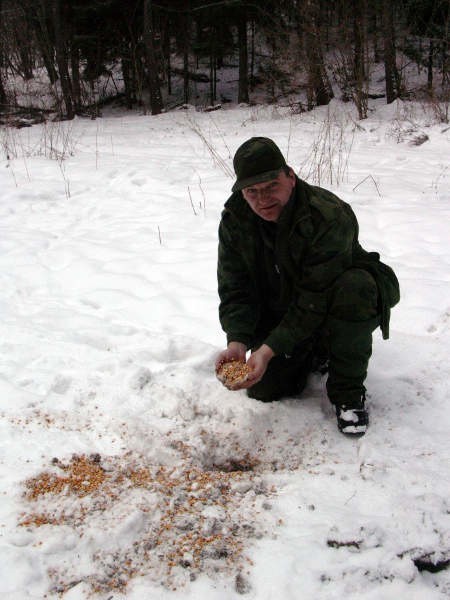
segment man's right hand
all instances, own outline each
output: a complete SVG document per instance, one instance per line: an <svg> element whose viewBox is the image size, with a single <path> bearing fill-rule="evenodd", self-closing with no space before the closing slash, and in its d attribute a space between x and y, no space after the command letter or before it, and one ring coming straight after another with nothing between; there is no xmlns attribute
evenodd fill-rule
<svg viewBox="0 0 450 600"><path fill-rule="evenodd" d="M221 352L217 358L215 365L216 372L224 363L234 360L244 362L246 361L246 352L247 350L246 345L239 342L230 342L225 350Z"/></svg>

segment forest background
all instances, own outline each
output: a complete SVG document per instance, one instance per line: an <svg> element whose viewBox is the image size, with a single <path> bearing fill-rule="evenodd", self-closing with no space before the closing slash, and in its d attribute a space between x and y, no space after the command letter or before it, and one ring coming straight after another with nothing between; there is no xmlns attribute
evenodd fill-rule
<svg viewBox="0 0 450 600"><path fill-rule="evenodd" d="M383 96L387 102L414 97L434 104L441 121L448 122L449 86L449 0L289 0L258 2L235 0L130 0L0 0L0 110L3 122L22 125L46 119L46 111L66 120L85 113L95 117L105 103L118 100L129 109L140 105L145 113L157 114L187 104L210 109L225 103L288 103L296 113L327 104L334 97L355 102L360 120L367 117L369 98ZM421 87L412 89L404 73L413 63L423 76Z"/></svg>

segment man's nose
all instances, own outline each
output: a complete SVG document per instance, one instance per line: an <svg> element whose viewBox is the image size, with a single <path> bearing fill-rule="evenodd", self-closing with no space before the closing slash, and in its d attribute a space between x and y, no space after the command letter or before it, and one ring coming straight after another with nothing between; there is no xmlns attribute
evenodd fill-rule
<svg viewBox="0 0 450 600"><path fill-rule="evenodd" d="M270 192L271 192L270 188L263 188L258 190L258 198L259 200L263 200L270 197Z"/></svg>

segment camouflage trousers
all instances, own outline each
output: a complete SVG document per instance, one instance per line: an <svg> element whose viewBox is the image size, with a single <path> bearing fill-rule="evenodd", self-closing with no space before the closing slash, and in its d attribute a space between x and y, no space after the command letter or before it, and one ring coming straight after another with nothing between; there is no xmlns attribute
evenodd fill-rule
<svg viewBox="0 0 450 600"><path fill-rule="evenodd" d="M360 399L365 390L364 383L372 350L372 333L379 324L378 305L378 290L374 278L365 270L353 268L342 273L330 288L327 299L327 315L322 325L312 338L299 342L291 356L276 356L271 359L263 379L246 391L248 396L265 402L299 394L306 385L308 375L319 361L329 359L328 368L327 391L330 401L335 404L350 404Z"/></svg>

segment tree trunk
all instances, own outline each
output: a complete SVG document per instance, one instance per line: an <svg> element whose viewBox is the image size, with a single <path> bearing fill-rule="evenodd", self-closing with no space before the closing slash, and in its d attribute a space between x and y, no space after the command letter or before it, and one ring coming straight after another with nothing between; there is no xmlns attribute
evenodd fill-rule
<svg viewBox="0 0 450 600"><path fill-rule="evenodd" d="M430 39L429 44L428 58L427 71L427 90L431 95L433 91L433 65L434 47L434 43L432 39Z"/></svg>
<svg viewBox="0 0 450 600"><path fill-rule="evenodd" d="M125 40L122 45L122 54L121 63L124 86L125 101L127 109L131 110L133 108L133 104L137 102L136 89L136 80L134 74L134 69L130 55L130 45Z"/></svg>
<svg viewBox="0 0 450 600"><path fill-rule="evenodd" d="M3 47L3 37L0 37L0 112L3 108L7 102L6 92L3 81L3 68L4 64ZM2 0L0 0L0 12L2 8Z"/></svg>
<svg viewBox="0 0 450 600"><path fill-rule="evenodd" d="M38 48L41 55L51 84L53 85L58 79L58 73L54 61L55 49L54 41L50 32L52 20L52 6L50 2L37 2L31 1L24 3L24 9L27 13L27 17L34 32Z"/></svg>
<svg viewBox="0 0 450 600"><path fill-rule="evenodd" d="M443 95L447 102L450 100L450 92L449 69L449 45L450 23L450 7L447 11L445 24L443 26L443 30L444 32L441 47L442 68L441 72L442 74L442 81Z"/></svg>
<svg viewBox="0 0 450 600"><path fill-rule="evenodd" d="M442 44L442 85L444 93L444 98L450 99L450 94L449 67L448 69L449 61L448 41L449 40L445 39Z"/></svg>
<svg viewBox="0 0 450 600"><path fill-rule="evenodd" d="M26 21L20 20L18 24L16 39L17 49L20 60L20 70L21 74L25 80L29 80L33 78L33 68L32 51L30 43L31 38Z"/></svg>
<svg viewBox="0 0 450 600"><path fill-rule="evenodd" d="M320 16L321 28L323 35L323 39L326 53L330 50L330 12L331 14L330 3L326 0L320 0Z"/></svg>
<svg viewBox="0 0 450 600"><path fill-rule="evenodd" d="M354 48L354 77L357 84L361 83L365 78L364 51L364 0L353 0L352 4L353 14L353 26Z"/></svg>
<svg viewBox="0 0 450 600"><path fill-rule="evenodd" d="M319 9L318 0L306 0L304 7L304 22L306 27L304 36L308 75L308 108L312 109L315 105L327 105L334 96L332 90L326 71L323 56L321 44L319 24L318 25Z"/></svg>
<svg viewBox="0 0 450 600"><path fill-rule="evenodd" d="M7 103L7 99L6 92L3 81L3 72L2 68L1 55L0 57L0 111L5 107Z"/></svg>
<svg viewBox="0 0 450 600"><path fill-rule="evenodd" d="M49 54L47 50L42 43L41 48L41 52L45 68L48 74L50 83L53 84L58 80L58 73L53 62L52 61Z"/></svg>
<svg viewBox="0 0 450 600"><path fill-rule="evenodd" d="M210 78L210 104L213 105L215 101L216 97L215 90L215 64L216 58L214 49L213 36L211 36L210 59L209 63L210 71L209 80Z"/></svg>
<svg viewBox="0 0 450 600"><path fill-rule="evenodd" d="M7 99L6 92L3 81L3 77L2 68L0 64L0 111L7 103Z"/></svg>
<svg viewBox="0 0 450 600"><path fill-rule="evenodd" d="M6 106L7 102L6 92L4 87L3 80L3 76L0 67L0 112Z"/></svg>
<svg viewBox="0 0 450 600"><path fill-rule="evenodd" d="M210 104L213 105L216 100L216 92L217 70L217 29L213 24L210 29L209 36L209 51L210 89Z"/></svg>
<svg viewBox="0 0 450 600"><path fill-rule="evenodd" d="M167 78L167 92L169 95L172 94L172 90L171 65L170 44L170 39L169 42L169 47L167 57L167 64L166 68Z"/></svg>
<svg viewBox="0 0 450 600"><path fill-rule="evenodd" d="M144 32L145 55L148 89L149 87L151 115L156 115L161 113L163 108L162 98L159 79L155 48L155 40L152 13L152 0L144 0L144 20L143 18Z"/></svg>
<svg viewBox="0 0 450 600"><path fill-rule="evenodd" d="M75 112L80 112L82 103L81 96L80 69L79 62L79 50L77 46L72 43L70 51L70 55L72 78L73 97L75 108Z"/></svg>
<svg viewBox="0 0 450 600"><path fill-rule="evenodd" d="M184 13L182 21L183 25L183 83L184 103L188 104L190 98L189 89L189 55L190 33L190 18L188 13Z"/></svg>
<svg viewBox="0 0 450 600"><path fill-rule="evenodd" d="M274 70L276 58L276 41L275 34L271 32L267 34L267 45L270 50L270 61L268 73L267 84L267 94L269 103L273 103L276 101L275 88L275 81Z"/></svg>
<svg viewBox="0 0 450 600"><path fill-rule="evenodd" d="M247 16L244 7L240 12L238 19L238 34L239 56L239 76L238 99L238 103L249 103L248 83L248 58L247 35Z"/></svg>
<svg viewBox="0 0 450 600"><path fill-rule="evenodd" d="M66 111L65 115L68 120L73 119L75 115L73 106L72 93L72 87L69 74L68 65L68 53L67 48L68 44L67 33L67 27L64 18L61 13L62 4L62 0L52 0L52 14L55 38L55 44L56 60L58 68L62 93Z"/></svg>
<svg viewBox="0 0 450 600"><path fill-rule="evenodd" d="M368 5L369 13L369 17L368 15L370 25L369 30L371 34L373 47L374 62L378 64L381 60L379 43L378 42L379 25L378 10L378 0L369 0Z"/></svg>
<svg viewBox="0 0 450 600"><path fill-rule="evenodd" d="M167 91L168 95L172 94L171 66L171 48L170 27L169 20L166 15L164 19L163 32L163 39L162 44L165 63L165 71L166 75Z"/></svg>
<svg viewBox="0 0 450 600"><path fill-rule="evenodd" d="M382 22L383 36L384 58L386 89L386 99L388 104L394 101L399 95L399 76L396 64L396 56L394 36L393 17L393 12L391 0L382 0Z"/></svg>
<svg viewBox="0 0 450 600"><path fill-rule="evenodd" d="M250 89L253 89L254 85L254 77L255 55L255 23L254 19L252 19L251 24L251 43L250 66Z"/></svg>
<svg viewBox="0 0 450 600"><path fill-rule="evenodd" d="M352 4L353 14L353 27L354 49L353 73L354 83L354 98L358 113L359 119L363 119L367 118L368 104L367 99L367 95L365 87L366 77L366 71L364 61L365 33L364 20L364 13L365 4L364 0L353 0Z"/></svg>

